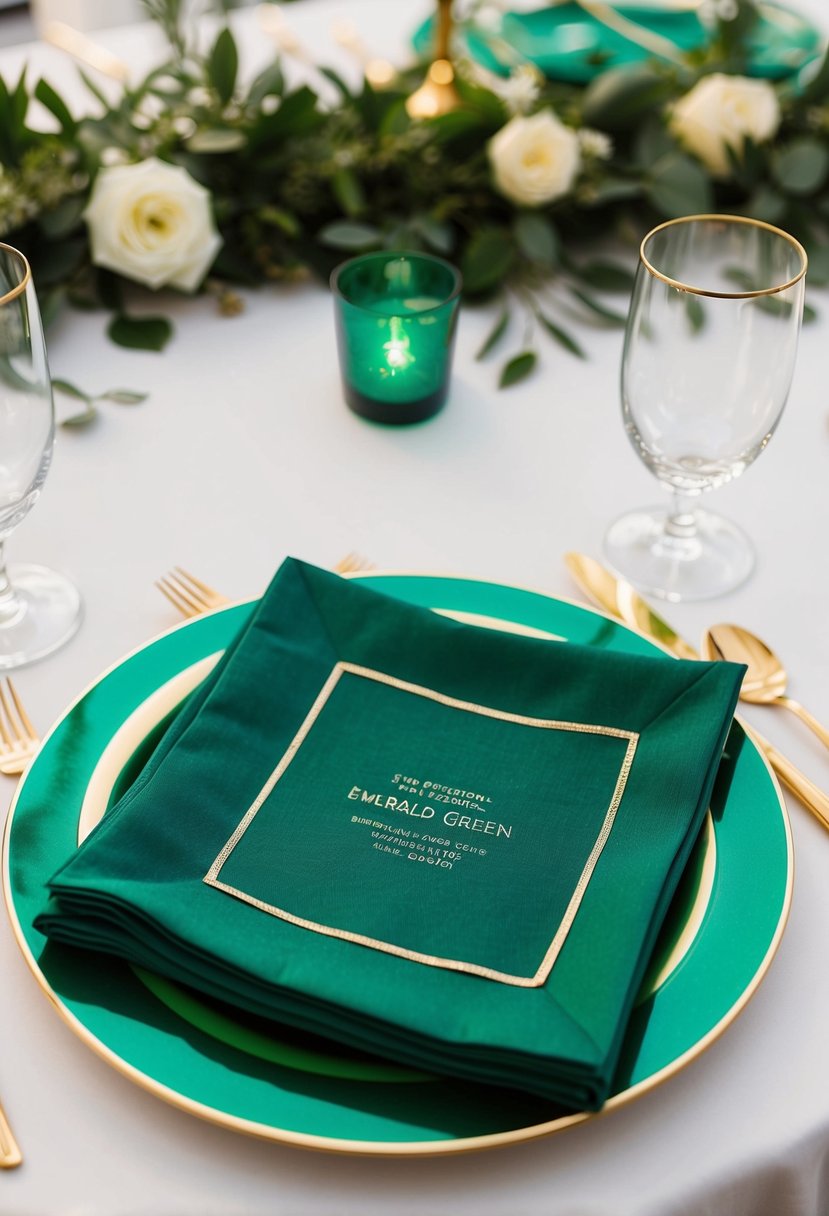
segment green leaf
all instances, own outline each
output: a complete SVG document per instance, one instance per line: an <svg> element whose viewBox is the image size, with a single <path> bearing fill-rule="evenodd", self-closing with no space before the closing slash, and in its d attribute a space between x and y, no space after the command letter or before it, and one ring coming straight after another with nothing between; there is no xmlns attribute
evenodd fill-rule
<svg viewBox="0 0 829 1216"><path fill-rule="evenodd" d="M285 209L273 206L267 206L259 213L259 217L263 222L279 229L289 237L294 238L300 234L301 227L296 217Z"/></svg>
<svg viewBox="0 0 829 1216"><path fill-rule="evenodd" d="M821 60L808 63L799 73L797 79L799 88L796 95L798 103L805 105L823 102L829 95L829 50Z"/></svg>
<svg viewBox="0 0 829 1216"><path fill-rule="evenodd" d="M565 349L579 358L585 359L586 355L583 349L570 334L544 314L538 311L537 315L538 319L550 335Z"/></svg>
<svg viewBox="0 0 829 1216"><path fill-rule="evenodd" d="M595 207L639 197L643 191L643 184L638 181L615 177L607 177L590 189L590 193L586 201L586 205Z"/></svg>
<svg viewBox="0 0 829 1216"><path fill-rule="evenodd" d="M829 285L829 246L810 243L806 246L809 261L808 270L808 281L810 286L824 286Z"/></svg>
<svg viewBox="0 0 829 1216"><path fill-rule="evenodd" d="M105 309L120 314L123 310L123 282L114 272L101 268L97 268L96 279L97 295Z"/></svg>
<svg viewBox="0 0 829 1216"><path fill-rule="evenodd" d="M332 187L335 197L346 215L353 217L360 215L366 209L366 200L362 185L355 172L348 168L342 168L335 171L332 180Z"/></svg>
<svg viewBox="0 0 829 1216"><path fill-rule="evenodd" d="M431 119L421 119L422 124L428 122L434 142L439 145L447 145L472 135L476 144L481 144L488 136L490 128L476 112L464 109L457 109Z"/></svg>
<svg viewBox="0 0 829 1216"><path fill-rule="evenodd" d="M626 326L627 316L607 307L586 292L575 286L571 285L569 290L586 308L602 319L616 326Z"/></svg>
<svg viewBox="0 0 829 1216"><path fill-rule="evenodd" d="M70 382L58 378L52 377L51 381L52 389L66 396L83 401L88 404L91 404L93 398L88 394Z"/></svg>
<svg viewBox="0 0 829 1216"><path fill-rule="evenodd" d="M196 132L185 141L185 145L188 150L197 154L224 154L236 151L247 144L247 137L242 130L235 128L212 127L200 130Z"/></svg>
<svg viewBox="0 0 829 1216"><path fill-rule="evenodd" d="M325 121L325 117L317 108L317 96L309 87L304 86L284 97L280 106L273 114L261 115L255 125L251 127L249 134L249 146L253 151L263 146L272 147L279 144L286 139L308 134Z"/></svg>
<svg viewBox="0 0 829 1216"><path fill-rule="evenodd" d="M789 194L806 195L815 193L824 183L829 173L829 150L824 143L815 138L803 137L794 141L787 146L778 150L772 159L772 171L776 180Z"/></svg>
<svg viewBox="0 0 829 1216"><path fill-rule="evenodd" d="M464 290L469 296L483 294L499 285L507 276L514 262L515 252L508 233L504 228L486 227L478 230L471 238L464 252L461 263Z"/></svg>
<svg viewBox="0 0 829 1216"><path fill-rule="evenodd" d="M537 354L533 351L525 351L513 357L502 367L499 382L499 389L511 386L526 378L535 368L537 361Z"/></svg>
<svg viewBox="0 0 829 1216"><path fill-rule="evenodd" d="M410 128L412 121L407 112L404 98L398 98L384 113L377 131L381 138L398 136L402 135Z"/></svg>
<svg viewBox="0 0 829 1216"><path fill-rule="evenodd" d="M341 75L333 69L323 65L319 67L319 72L335 86L343 99L348 99L353 95Z"/></svg>
<svg viewBox="0 0 829 1216"><path fill-rule="evenodd" d="M803 324L808 324L814 322L819 315L816 309L807 303L804 303L803 310Z"/></svg>
<svg viewBox="0 0 829 1216"><path fill-rule="evenodd" d="M17 163L18 141L18 134L14 126L12 100L4 81L0 76L0 164L11 167Z"/></svg>
<svg viewBox="0 0 829 1216"><path fill-rule="evenodd" d="M41 241L32 253L33 273L39 288L65 282L80 266L87 252L87 243L84 237L74 237L52 242Z"/></svg>
<svg viewBox="0 0 829 1216"><path fill-rule="evenodd" d="M645 119L636 133L634 141L633 153L636 164L646 170L659 158L675 149L675 144L666 124L661 116L651 115Z"/></svg>
<svg viewBox="0 0 829 1216"><path fill-rule="evenodd" d="M440 253L446 255L451 253L455 244L455 235L451 225L426 215L413 217L412 225L420 234L428 246Z"/></svg>
<svg viewBox="0 0 829 1216"><path fill-rule="evenodd" d="M725 150L731 175L738 184L746 191L755 189L767 176L766 152L753 140L746 135L738 148L726 143Z"/></svg>
<svg viewBox="0 0 829 1216"><path fill-rule="evenodd" d="M52 324L61 310L68 293L63 285L57 285L40 292L40 310L43 324L46 329Z"/></svg>
<svg viewBox="0 0 829 1216"><path fill-rule="evenodd" d="M29 99L26 84L27 67L24 65L17 83L10 95L11 111L12 120L18 133L23 134L25 123L25 119L28 108Z"/></svg>
<svg viewBox="0 0 829 1216"><path fill-rule="evenodd" d="M703 167L689 157L678 153L663 157L653 166L646 189L649 201L660 213L669 218L673 218L696 213L707 213L713 211L713 193L711 183Z"/></svg>
<svg viewBox="0 0 829 1216"><path fill-rule="evenodd" d="M318 234L319 241L329 247L346 250L362 250L377 246L380 242L382 235L379 229L371 225L347 220L333 222L325 226Z"/></svg>
<svg viewBox="0 0 829 1216"><path fill-rule="evenodd" d="M161 351L172 336L173 328L169 320L162 317L132 317L121 313L111 321L107 331L110 339L117 344L131 349L153 351Z"/></svg>
<svg viewBox="0 0 829 1216"><path fill-rule="evenodd" d="M775 224L782 220L787 208L787 201L774 186L767 182L763 182L758 186L745 205L745 213L754 218L770 223Z"/></svg>
<svg viewBox="0 0 829 1216"><path fill-rule="evenodd" d="M57 119L64 134L71 138L75 133L78 125L65 103L49 83L41 78L34 91L34 95Z"/></svg>
<svg viewBox="0 0 829 1216"><path fill-rule="evenodd" d="M38 218L38 224L44 234L50 239L55 239L67 236L80 225L83 212L88 201L85 195L71 196L60 203L53 210L42 213Z"/></svg>
<svg viewBox="0 0 829 1216"><path fill-rule="evenodd" d="M101 306L100 302L90 295L86 294L81 290L71 288L67 290L67 298L72 307L81 311L97 311Z"/></svg>
<svg viewBox="0 0 829 1216"><path fill-rule="evenodd" d="M110 104L104 93L92 79L83 70L79 68L79 74L86 87L89 91L104 108L104 110L108 112L110 108Z"/></svg>
<svg viewBox="0 0 829 1216"><path fill-rule="evenodd" d="M509 116L505 103L495 92L475 82L466 76L458 74L455 79L455 87L464 104L465 109L475 112L484 123L494 132L505 124Z"/></svg>
<svg viewBox="0 0 829 1216"><path fill-rule="evenodd" d="M229 102L233 95L238 71L238 51L231 31L226 27L219 34L210 52L206 65L208 78L223 104Z"/></svg>
<svg viewBox="0 0 829 1216"><path fill-rule="evenodd" d="M77 414L75 414L61 420L59 424L63 427L79 428L87 425L96 419L97 413L95 406L90 403L87 408Z"/></svg>
<svg viewBox="0 0 829 1216"><path fill-rule="evenodd" d="M542 215L531 212L523 212L517 217L513 226L513 232L519 249L529 260L547 268L553 268L558 262L559 250L558 234L550 221Z"/></svg>
<svg viewBox="0 0 829 1216"><path fill-rule="evenodd" d="M132 405L139 404L146 400L149 394L144 392L137 392L132 390L120 389L112 389L98 395L94 400L105 401L125 405Z"/></svg>
<svg viewBox="0 0 829 1216"><path fill-rule="evenodd" d="M582 281L597 290L620 293L631 293L634 281L634 273L626 267L612 262L598 261L577 265L574 270Z"/></svg>
<svg viewBox="0 0 829 1216"><path fill-rule="evenodd" d="M671 88L670 81L650 64L614 68L600 74L587 86L582 98L584 123L611 132L632 129L642 116L658 108L669 95Z"/></svg>
<svg viewBox="0 0 829 1216"><path fill-rule="evenodd" d="M739 67L743 67L748 44L748 39L759 19L759 12L754 0L736 0L736 11L718 18L717 22L718 34L726 54L735 58Z"/></svg>
<svg viewBox="0 0 829 1216"><path fill-rule="evenodd" d="M762 284L754 279L750 272L739 266L724 267L722 272L725 279L734 284L743 291L755 291L762 290Z"/></svg>
<svg viewBox="0 0 829 1216"><path fill-rule="evenodd" d="M701 332L705 325L707 320L703 304L698 296L689 293L685 298L686 313L692 333L697 333Z"/></svg>
<svg viewBox="0 0 829 1216"><path fill-rule="evenodd" d="M509 323L510 317L510 309L505 305L481 346L475 355L475 359L479 361L483 359L497 344L505 333Z"/></svg>
<svg viewBox="0 0 829 1216"><path fill-rule="evenodd" d="M281 96L284 91L285 84L283 71L279 59L270 64L255 78L250 87L247 100L252 106L259 106L266 96Z"/></svg>

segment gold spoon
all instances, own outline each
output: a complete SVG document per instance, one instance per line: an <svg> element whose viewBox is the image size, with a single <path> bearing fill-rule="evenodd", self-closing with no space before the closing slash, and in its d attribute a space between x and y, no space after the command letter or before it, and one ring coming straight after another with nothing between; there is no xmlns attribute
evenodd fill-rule
<svg viewBox="0 0 829 1216"><path fill-rule="evenodd" d="M679 658L689 659L699 657L690 645L642 599L630 584L616 577L593 559L578 553L567 553L564 559L574 580L586 595L610 615L655 641ZM815 817L829 830L829 797L751 726L750 736L763 753L778 776L796 794Z"/></svg>
<svg viewBox="0 0 829 1216"><path fill-rule="evenodd" d="M751 703L781 706L788 709L801 719L825 745L829 748L829 732L814 716L795 700L785 695L787 684L787 673L781 661L763 641L746 629L732 624L720 624L712 627L704 634L703 651L707 659L723 659L746 664L748 668L741 690L741 699Z"/></svg>

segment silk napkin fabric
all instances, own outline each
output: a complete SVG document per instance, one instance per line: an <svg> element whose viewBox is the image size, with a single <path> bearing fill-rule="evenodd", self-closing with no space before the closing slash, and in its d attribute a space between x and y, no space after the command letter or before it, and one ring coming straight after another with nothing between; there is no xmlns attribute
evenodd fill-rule
<svg viewBox="0 0 829 1216"><path fill-rule="evenodd" d="M112 953L252 1012L417 1068L535 1092L572 1109L596 1109L607 1096L630 1009L665 911L704 816L740 687L741 667L616 654L461 624L289 558L218 665L182 709L133 785L55 876L38 928L56 941Z"/></svg>

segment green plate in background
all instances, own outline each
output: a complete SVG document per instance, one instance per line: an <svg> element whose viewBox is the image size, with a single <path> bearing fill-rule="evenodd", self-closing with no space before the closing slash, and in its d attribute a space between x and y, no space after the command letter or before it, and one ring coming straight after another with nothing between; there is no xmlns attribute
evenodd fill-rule
<svg viewBox="0 0 829 1216"><path fill-rule="evenodd" d="M499 30L463 26L460 36L468 54L491 72L505 74L522 62L532 63L551 79L585 84L603 71L638 63L653 57L654 51L634 40L638 30L664 41L681 54L705 47L711 33L698 17L694 0L677 0L672 4L615 4L605 6L628 23L629 37L624 36L622 25L615 29L574 2L551 4L526 13L505 12ZM750 37L749 75L777 79L792 76L820 54L825 43L820 30L800 14L780 4L760 2L760 17ZM433 23L430 19L417 30L412 40L417 51L426 58L431 54Z"/></svg>
<svg viewBox="0 0 829 1216"><path fill-rule="evenodd" d="M44 900L44 883L128 781L180 703L249 614L250 604L233 606L193 620L149 643L108 671L70 707L49 735L19 789L7 823L3 867L5 896L14 931L35 977L62 1017L84 1041L129 1078L183 1109L237 1130L305 1147L352 1153L412 1155L468 1151L521 1141L563 1129L589 1117L565 1113L536 1097L415 1073L320 1040L278 1029L115 961L48 943L31 925ZM727 746L728 790L716 804L679 890L628 1032L609 1110L623 1104L670 1076L701 1052L738 1014L765 974L782 934L791 897L792 861L790 830L778 788L761 755L736 726ZM645 639L590 609L533 592L466 579L372 573L361 580L378 590L485 625L504 624L613 651L661 653Z"/></svg>

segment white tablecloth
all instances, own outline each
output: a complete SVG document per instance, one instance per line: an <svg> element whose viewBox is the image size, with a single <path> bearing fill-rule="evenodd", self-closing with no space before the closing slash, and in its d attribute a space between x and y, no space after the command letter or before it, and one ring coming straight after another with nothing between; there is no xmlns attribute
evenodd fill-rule
<svg viewBox="0 0 829 1216"><path fill-rule="evenodd" d="M659 492L623 435L618 398L619 332L585 332L586 363L548 346L539 373L511 391L496 392L494 365L473 360L492 315L467 309L461 321L450 405L426 426L396 430L365 424L346 409L340 395L330 301L321 287L306 286L247 294L245 315L223 320L206 298L163 303L177 324L175 341L163 355L127 352L108 342L100 316L67 313L49 334L53 373L95 391L127 386L151 393L140 407L104 406L93 429L61 432L43 497L10 544L11 556L56 565L71 573L83 591L87 618L68 648L20 673L18 683L32 716L44 729L102 669L177 619L152 582L177 562L236 597L255 596L288 552L329 567L349 550L360 550L381 568L461 573L576 597L560 560L567 548L600 555L604 528L622 510L658 499ZM23 1168L0 1176L0 1212L9 1216L262 1216L273 1213L543 1213L547 1216L814 1216L829 1211L829 834L789 798L798 866L790 923L771 971L744 1013L699 1060L653 1092L612 1115L545 1140L469 1157L409 1161L346 1159L260 1142L198 1121L134 1086L91 1053L55 1015L31 976L5 921L0 926L0 1093L26 1156ZM829 721L828 567L829 400L826 393L827 301L817 298L823 317L804 330L794 387L779 433L747 476L717 493L715 505L744 526L757 542L758 567L746 587L720 601L670 608L669 618L692 640L717 619L744 622L780 649L791 671L793 693ZM357 0L347 10L373 50L398 56L420 6ZM780 710L747 708L745 714L821 784L829 786L829 759L815 739ZM344 12L333 0L309 0L285 11L302 39L328 62L331 21ZM75 68L56 50L40 46L3 52L0 69L13 73L25 57L68 90ZM136 64L153 57L153 36L122 29L101 35L109 47ZM250 66L268 52L250 11L236 17Z"/></svg>

